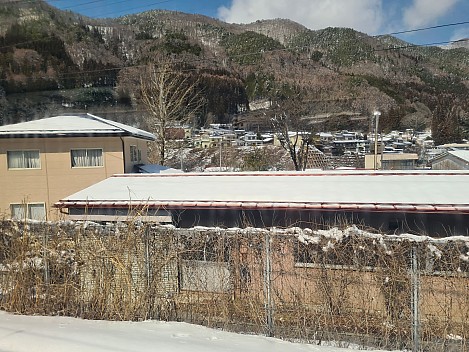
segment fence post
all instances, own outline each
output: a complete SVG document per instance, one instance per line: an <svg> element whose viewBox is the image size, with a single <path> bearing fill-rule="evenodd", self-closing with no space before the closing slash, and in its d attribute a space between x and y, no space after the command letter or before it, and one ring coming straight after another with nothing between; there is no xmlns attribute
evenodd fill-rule
<svg viewBox="0 0 469 352"><path fill-rule="evenodd" d="M48 286L50 282L49 265L48 258L47 260L48 244L48 232L49 231L45 230L43 236L43 251L44 271L44 282L45 286Z"/></svg>
<svg viewBox="0 0 469 352"><path fill-rule="evenodd" d="M265 260L264 275L265 297L266 323L267 332L267 336L272 337L274 336L273 308L271 292L271 240L270 231L267 230L265 236Z"/></svg>
<svg viewBox="0 0 469 352"><path fill-rule="evenodd" d="M151 278L150 264L149 241L149 227L151 227L147 224L146 226L144 238L145 254L145 267L147 283L147 290L150 290Z"/></svg>
<svg viewBox="0 0 469 352"><path fill-rule="evenodd" d="M147 304L147 311L146 313L148 318L152 319L154 318L153 313L154 309L153 308L153 298L151 294L150 295L151 289L151 275L150 252L150 238L149 240L150 232L150 225L145 223L144 240L144 263L145 267L146 285L146 292L145 296L148 301Z"/></svg>
<svg viewBox="0 0 469 352"><path fill-rule="evenodd" d="M411 252L411 296L412 318L412 352L418 352L420 347L419 345L420 339L419 326L420 328L419 305L419 272L417 254L417 249L415 244L413 244Z"/></svg>

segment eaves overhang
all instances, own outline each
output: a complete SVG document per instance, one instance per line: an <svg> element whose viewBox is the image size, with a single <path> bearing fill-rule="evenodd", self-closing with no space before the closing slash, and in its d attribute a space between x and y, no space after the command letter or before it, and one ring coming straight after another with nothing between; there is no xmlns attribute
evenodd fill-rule
<svg viewBox="0 0 469 352"><path fill-rule="evenodd" d="M469 214L469 205L465 204L392 204L370 203L315 203L293 202L285 202L219 201L136 201L89 201L85 200L79 201L76 200L72 201L58 201L54 206L58 208L74 208L78 209L93 208L114 208L118 209L127 208L158 208L172 210L190 209L194 210L198 209L202 210L209 209L244 210L262 210L321 211L362 212L380 212L403 213Z"/></svg>
<svg viewBox="0 0 469 352"><path fill-rule="evenodd" d="M139 135L135 135L129 132L125 131L117 131L95 132L97 131L89 132L78 132L74 131L66 132L46 132L42 131L40 132L14 133L10 133L0 134L0 139L15 139L52 138L92 137L133 137L145 140L152 141L155 139L145 136Z"/></svg>

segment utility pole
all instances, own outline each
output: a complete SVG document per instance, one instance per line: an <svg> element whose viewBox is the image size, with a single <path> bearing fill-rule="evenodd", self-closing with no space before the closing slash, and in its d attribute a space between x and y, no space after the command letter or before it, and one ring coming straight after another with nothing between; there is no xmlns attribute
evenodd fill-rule
<svg viewBox="0 0 469 352"><path fill-rule="evenodd" d="M419 296L420 286L417 250L416 244L413 244L411 252L411 285L412 289L411 295L412 317L412 352L420 352L420 331Z"/></svg>
<svg viewBox="0 0 469 352"><path fill-rule="evenodd" d="M373 114L375 118L375 125L374 144L374 170L376 170L378 169L377 164L378 144L378 131L379 121L379 117L381 114L381 112L377 111L376 110Z"/></svg>
<svg viewBox="0 0 469 352"><path fill-rule="evenodd" d="M271 256L271 237L269 232L267 231L265 235L265 255L264 278L265 300L266 324L267 332L267 336L272 337L274 336L273 306L271 288L272 283L271 274L272 269Z"/></svg>
<svg viewBox="0 0 469 352"><path fill-rule="evenodd" d="M219 144L219 170L221 173L222 169L222 139L220 139Z"/></svg>
<svg viewBox="0 0 469 352"><path fill-rule="evenodd" d="M183 162L184 146L184 142L181 143L180 154L180 167L181 171L184 171L183 166Z"/></svg>

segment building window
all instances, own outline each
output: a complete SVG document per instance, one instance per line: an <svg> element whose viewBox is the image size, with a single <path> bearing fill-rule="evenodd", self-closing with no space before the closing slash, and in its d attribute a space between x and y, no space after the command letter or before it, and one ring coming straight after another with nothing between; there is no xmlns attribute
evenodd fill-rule
<svg viewBox="0 0 469 352"><path fill-rule="evenodd" d="M230 251L229 244L223 237L219 238L209 236L203 237L201 236L196 238L181 238L181 246L182 250L181 257L181 267L180 286L182 290L213 292L229 292L232 288L231 274L229 266L229 255Z"/></svg>
<svg viewBox="0 0 469 352"><path fill-rule="evenodd" d="M46 220L45 203L22 203L20 204L10 204L11 211L11 215L12 219L22 220L23 219L29 219L42 221Z"/></svg>
<svg viewBox="0 0 469 352"><path fill-rule="evenodd" d="M39 150L29 150L27 151L21 150L19 151L7 151L7 161L9 169L38 169L41 167L40 162L40 155Z"/></svg>
<svg viewBox="0 0 469 352"><path fill-rule="evenodd" d="M131 162L136 163L142 162L141 161L141 150L136 147L138 146L132 145L130 147L130 154Z"/></svg>
<svg viewBox="0 0 469 352"><path fill-rule="evenodd" d="M76 149L71 151L71 164L72 168L87 167L99 167L103 166L103 153L102 149Z"/></svg>

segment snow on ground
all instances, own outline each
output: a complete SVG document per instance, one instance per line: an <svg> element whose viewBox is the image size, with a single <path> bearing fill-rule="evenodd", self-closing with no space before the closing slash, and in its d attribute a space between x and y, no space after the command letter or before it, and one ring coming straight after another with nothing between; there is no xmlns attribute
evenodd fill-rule
<svg viewBox="0 0 469 352"><path fill-rule="evenodd" d="M79 351L96 352L144 352L148 351L195 352L257 352L261 351L278 352L298 352L302 351L317 352L344 352L349 350L341 348L292 343L277 339L260 336L236 334L185 323L152 321L134 322L98 321L63 317L24 316L0 312L0 352L19 352L24 351L33 352L37 351L60 352L64 351L71 352Z"/></svg>

